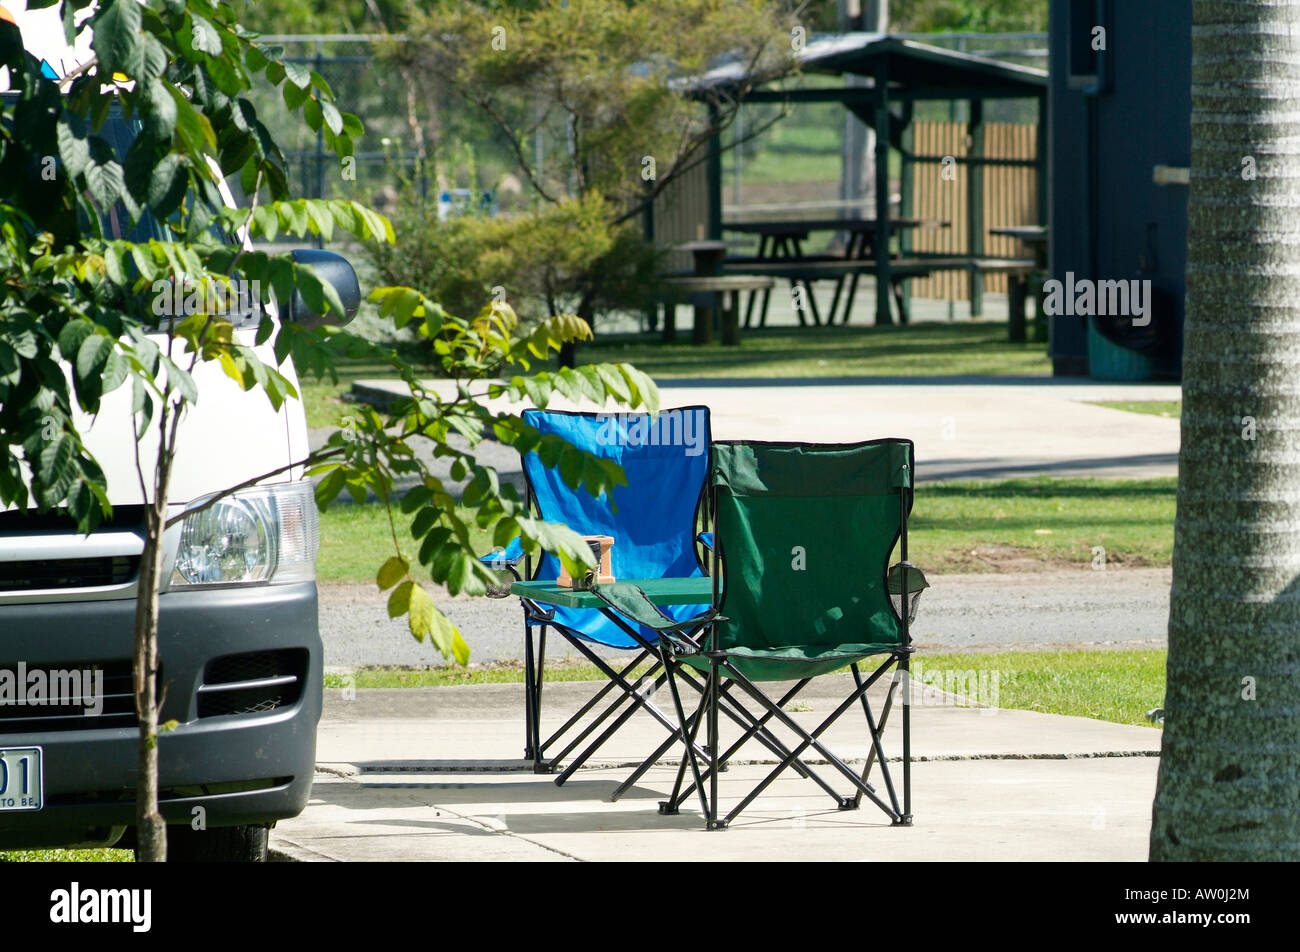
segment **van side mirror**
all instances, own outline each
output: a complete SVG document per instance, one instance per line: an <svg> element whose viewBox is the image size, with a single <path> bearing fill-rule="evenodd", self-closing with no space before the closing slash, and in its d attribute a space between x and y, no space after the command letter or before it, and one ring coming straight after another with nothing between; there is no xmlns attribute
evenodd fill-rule
<svg viewBox="0 0 1300 952"><path fill-rule="evenodd" d="M328 317L316 314L311 309L296 289L287 307L287 319L309 328L330 324L344 327L356 315L361 299L359 283L355 270L347 259L331 251L312 249L295 249L291 254L297 264L310 266L319 278L333 286L345 309L344 317L330 313Z"/></svg>

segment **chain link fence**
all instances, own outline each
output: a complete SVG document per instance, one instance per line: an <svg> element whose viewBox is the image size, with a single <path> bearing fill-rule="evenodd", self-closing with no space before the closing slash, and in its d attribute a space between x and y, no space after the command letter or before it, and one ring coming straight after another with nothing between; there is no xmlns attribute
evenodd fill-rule
<svg viewBox="0 0 1300 952"><path fill-rule="evenodd" d="M366 130L354 142L353 162L342 162L300 118L292 118L281 97L268 86L253 89L251 96L259 116L277 136L286 158L291 186L296 196L311 198L343 198L360 201L385 212L394 206L397 190L405 181L427 190L428 182L422 182L420 137L412 123L419 123L419 104L412 101L402 72L386 67L376 53L379 37L359 35L273 35L262 38L267 45L283 47L284 59L317 71L333 90L340 110L360 116Z"/></svg>
<svg viewBox="0 0 1300 952"><path fill-rule="evenodd" d="M348 168L326 149L322 137L291 117L282 100L268 87L253 91L252 98L260 116L277 133L284 148L294 192L303 197L345 197L364 201L383 210L390 206L404 181L426 190L435 186L414 180L420 175L421 142L425 135L424 124L430 120L428 104L416 100L399 70L386 66L377 55L380 43L401 41L368 35L274 35L263 38L268 44L283 47L286 59L316 70L330 83L341 109L359 115L367 131L355 144L355 162ZM1046 33L956 34L900 34L901 38L1032 67L1047 67ZM1002 122L1035 122L1030 103L991 101L985 118ZM794 125L826 126L828 119L840 120L842 109L833 106L822 111L806 109L806 117L792 117ZM963 121L964 103L924 105L938 113L917 118ZM762 151L763 143L757 142L752 152ZM446 111L450 104L439 103L437 109Z"/></svg>

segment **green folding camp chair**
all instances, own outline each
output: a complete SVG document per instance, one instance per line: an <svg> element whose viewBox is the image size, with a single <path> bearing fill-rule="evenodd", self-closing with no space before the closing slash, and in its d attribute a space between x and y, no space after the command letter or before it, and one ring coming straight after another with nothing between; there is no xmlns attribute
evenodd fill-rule
<svg viewBox="0 0 1300 952"><path fill-rule="evenodd" d="M682 726L683 756L670 799L660 804L660 813L673 814L696 791L710 829L725 828L788 767L820 785L841 809L857 808L865 795L897 825L911 825L910 708L905 695L902 716L902 798L900 803L883 746L884 730L900 684L905 688L911 645L909 628L920 593L927 585L922 572L907 561L907 518L912 505L913 445L907 440L892 439L845 445L744 442L715 442L709 476L714 531L713 568L715 617L699 650L665 638L664 647L682 663L709 676L699 709ZM775 768L723 818L719 818L718 771L752 737L775 721L797 737ZM808 731L783 710L813 678L850 668L855 688L817 727ZM864 712L871 746L863 770L856 772L826 746L821 737L840 716L856 705ZM734 701L737 692L762 706L762 713L738 740L720 751L718 712L720 699ZM810 748L853 785L849 795L841 794L804 759ZM892 669L893 675L878 721L866 691ZM774 700L760 685L793 681L794 685ZM696 756L695 739L706 720L707 757ZM878 764L884 785L883 796L868 778ZM863 662L884 657L870 675L863 675ZM891 554L897 545L900 561L890 569ZM694 782L683 788L688 764Z"/></svg>

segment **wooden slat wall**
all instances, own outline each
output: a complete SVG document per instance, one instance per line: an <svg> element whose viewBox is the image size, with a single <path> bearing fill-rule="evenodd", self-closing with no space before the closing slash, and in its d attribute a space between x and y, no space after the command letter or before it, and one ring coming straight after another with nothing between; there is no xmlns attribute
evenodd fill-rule
<svg viewBox="0 0 1300 952"><path fill-rule="evenodd" d="M943 229L917 229L912 232L912 250L961 254L967 252L968 166L958 163L954 166L955 178L944 179L944 165L926 162L914 165L913 217L948 221L951 227ZM931 121L914 121L913 126L915 155L967 157L969 151L966 125L962 123ZM946 300L969 300L968 278L957 272L942 272L909 282L913 297Z"/></svg>
<svg viewBox="0 0 1300 952"><path fill-rule="evenodd" d="M700 162L670 183L655 201L653 211L654 243L660 247L669 247L708 237L709 205L707 162ZM678 251L668 256L666 268L673 271L688 271L694 266L690 252Z"/></svg>
<svg viewBox="0 0 1300 952"><path fill-rule="evenodd" d="M958 163L955 180L944 180L942 164L918 163L914 171L913 216L951 221L948 229L921 229L913 232L912 248L917 251L967 254L967 183L970 167ZM1014 239L987 234L987 228L1039 224L1037 204L1037 170L1031 167L985 167L984 172L984 254L994 257L1031 256L1031 252ZM913 123L916 155L969 157L967 128L964 123L917 121ZM984 123L986 158L1035 159L1037 127L1031 124ZM969 300L969 276L955 271L915 280L910 285L913 296L943 300ZM984 290L993 293L1006 293L1009 281L1005 275L987 275Z"/></svg>

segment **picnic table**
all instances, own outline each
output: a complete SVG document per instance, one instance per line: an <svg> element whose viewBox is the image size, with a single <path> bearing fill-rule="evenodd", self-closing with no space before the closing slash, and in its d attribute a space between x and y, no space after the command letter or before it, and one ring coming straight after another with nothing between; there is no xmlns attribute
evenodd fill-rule
<svg viewBox="0 0 1300 952"><path fill-rule="evenodd" d="M698 346L712 342L715 312L720 315L722 343L726 346L738 346L740 341L737 301L740 292L770 291L775 281L770 277L751 275L725 275L720 272L729 247L726 242L714 240L701 240L686 243L676 247L693 255L693 270L691 274L673 274L664 277L660 297L671 305L677 301L685 299L695 302L692 341ZM663 339L670 342L675 338L675 321L670 313L664 320Z"/></svg>
<svg viewBox="0 0 1300 952"><path fill-rule="evenodd" d="M759 236L757 254L751 257L734 257L726 260L725 266L734 273L780 261L801 265L812 265L845 262L874 263L877 220L873 218L826 218L802 220L740 222L722 225L725 231ZM837 284L826 324L834 324L846 280L849 286L841 323L848 323L861 272L872 268L856 267L831 276ZM802 246L813 232L847 232L848 238L840 255L807 255ZM942 220L904 217L888 219L890 231L929 228L948 228L950 223ZM788 271L791 288L802 283L807 293L809 309L814 325L822 323L811 285L815 276L798 277L798 268ZM745 315L745 327L752 326L754 308L758 294L751 294ZM765 326L770 300L770 289L764 292L759 324ZM802 311L796 310L801 326L806 324Z"/></svg>
<svg viewBox="0 0 1300 952"><path fill-rule="evenodd" d="M1025 310L1032 284L1037 284L1039 288L1046 279L1048 268L1049 232L1045 225L999 227L990 229L990 234L1014 238L1029 246L1034 254L1035 270L1029 274L1013 278L1010 285L1009 302L1009 339L1014 342L1023 342L1027 339ZM1046 340L1043 310L1040 298L1034 293L1035 309L1035 340Z"/></svg>
<svg viewBox="0 0 1300 952"><path fill-rule="evenodd" d="M935 253L920 253L901 257L891 257L889 264L889 281L901 322L907 324L909 317L902 282L913 278L924 277L938 271L964 271L982 273L1005 273L1014 278L1027 276L1035 270L1034 259L1015 259ZM798 281L854 279L864 273L877 274L877 263L871 260L805 259L801 261L781 260L744 265L737 270L741 273ZM843 321L847 322L849 311L845 308Z"/></svg>

